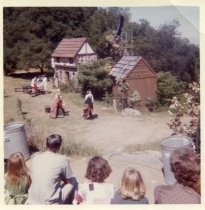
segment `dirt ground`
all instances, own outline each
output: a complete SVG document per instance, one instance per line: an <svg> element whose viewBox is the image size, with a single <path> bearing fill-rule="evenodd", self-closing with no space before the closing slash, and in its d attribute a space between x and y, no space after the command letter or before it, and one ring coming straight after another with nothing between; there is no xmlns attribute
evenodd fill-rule
<svg viewBox="0 0 205 210"><path fill-rule="evenodd" d="M98 116L98 118L93 120L84 120L82 116L83 98L79 98L77 103L64 94L63 95L64 100L69 111L69 115L63 118L51 119L49 118L49 114L44 111L46 105L50 105L57 91L58 90L52 88L51 84L49 84L49 90L52 92L49 94L32 97L28 94L14 91L14 87L18 87L22 84L29 84L29 81L20 80L6 77L5 79L4 88L5 95L4 100L4 121L7 122L10 118L18 119L17 109L16 105L17 101L17 96L22 102L22 111L27 113L25 117L32 119L32 121L38 128L41 133L46 136L52 133L58 133L62 135L66 142L66 139L70 138L75 141L83 142L100 150L103 155L117 149L122 149L127 146L137 144L146 144L152 142L160 141L161 139L170 135L172 131L169 128L167 124L171 117L166 113L147 113L138 117L124 116L119 113L115 113L113 108L104 106L98 103L94 104L94 111Z"/></svg>
<svg viewBox="0 0 205 210"><path fill-rule="evenodd" d="M45 105L50 105L57 91L55 88L54 90L50 81L48 87L50 92L49 94L33 97L28 94L13 91L15 87L19 87L23 84L29 84L31 81L17 78L5 77L4 80L4 122L6 123L11 119L20 120L17 110L16 102L18 97L21 100L23 112L27 112L26 117L32 119L32 121L37 127L39 132L45 137L53 133L61 134L65 142L70 137L73 141L85 143L97 149L104 156L108 158L117 153L122 154L126 146L130 146L138 144L147 144L153 142L158 142L172 133L167 124L171 118L166 112L160 113L145 113L138 117L124 116L119 113L115 113L114 109L97 102L94 105L94 113L98 115L98 118L91 120L84 120L82 117L83 97L77 96L73 98L70 94L62 94L70 114L64 118L50 119L49 114L45 112ZM129 164L125 162L121 164L124 156L117 156L122 159L117 160L115 155L115 159L110 159L113 167L113 174L109 180L111 182L117 183L121 176L123 169L131 165L136 165L134 158ZM150 184L163 183L163 178L159 167L157 169L149 170L149 167L141 173L146 173L146 180L150 181L150 176L154 178ZM86 158L76 160L72 159L71 164L78 175L81 182L83 180L83 176L87 162ZM153 203L153 185L149 193L150 199Z"/></svg>

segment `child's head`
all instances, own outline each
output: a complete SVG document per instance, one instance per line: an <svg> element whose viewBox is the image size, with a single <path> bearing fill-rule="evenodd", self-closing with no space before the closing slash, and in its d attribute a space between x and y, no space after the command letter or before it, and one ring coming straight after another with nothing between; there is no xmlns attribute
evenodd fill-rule
<svg viewBox="0 0 205 210"><path fill-rule="evenodd" d="M105 179L109 176L112 171L110 166L107 161L103 158L98 156L93 156L95 157L91 158L88 164L86 172L85 177L93 182L97 182L100 183L104 182Z"/></svg>
<svg viewBox="0 0 205 210"><path fill-rule="evenodd" d="M6 172L8 177L10 177L14 182L18 180L19 180L19 178L23 175L27 175L27 169L24 158L22 154L23 153L17 152L13 154L9 157L7 164L7 172Z"/></svg>
<svg viewBox="0 0 205 210"><path fill-rule="evenodd" d="M137 200L143 197L144 197L145 193L145 187L144 182L140 173L140 172L135 169L131 167L125 169L120 185L119 190L120 196L125 199L130 198L134 200Z"/></svg>

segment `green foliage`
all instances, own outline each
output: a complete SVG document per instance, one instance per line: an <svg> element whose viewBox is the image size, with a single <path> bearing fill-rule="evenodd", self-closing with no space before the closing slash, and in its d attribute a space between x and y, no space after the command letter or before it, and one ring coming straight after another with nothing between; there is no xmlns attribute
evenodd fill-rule
<svg viewBox="0 0 205 210"><path fill-rule="evenodd" d="M128 97L128 101L127 102L129 107L132 108L138 108L141 104L141 97L138 91L136 90L132 90L129 95Z"/></svg>
<svg viewBox="0 0 205 210"><path fill-rule="evenodd" d="M60 90L62 93L75 92L79 92L79 88L76 81L74 80L70 80L66 83L63 83L59 81L59 86Z"/></svg>
<svg viewBox="0 0 205 210"><path fill-rule="evenodd" d="M150 112L155 111L157 111L159 109L160 105L158 100L154 100L150 98L146 98L145 105Z"/></svg>
<svg viewBox="0 0 205 210"><path fill-rule="evenodd" d="M99 60L92 63L86 64L81 64L79 67L79 71L78 80L81 87L82 94L83 94L89 89L91 89L96 99L101 99L105 96L106 92L109 93L111 93L113 83L109 76L107 71L106 70L106 64L105 60Z"/></svg>
<svg viewBox="0 0 205 210"><path fill-rule="evenodd" d="M133 33L133 53L136 55L140 55L144 57L149 63L156 72L160 72L161 71L165 72L169 71L180 80L187 82L199 80L199 47L189 43L189 42L186 38L182 38L178 32L178 28L180 25L178 21L174 20L172 23L163 25L157 30L151 27L148 21L142 19L141 24L131 23L128 27L132 29Z"/></svg>
<svg viewBox="0 0 205 210"><path fill-rule="evenodd" d="M189 137L191 137L195 145L195 149L197 153L200 153L201 148L200 129L200 100L199 102L200 95L200 91L199 84L194 82L194 83L189 84L187 89L185 93L183 95L183 100L180 100L180 98L175 97L171 100L171 104L168 111L175 115L174 116L168 124L169 126L175 133L180 134L186 135ZM185 123L183 123L183 117L188 115L189 117L189 121Z"/></svg>
<svg viewBox="0 0 205 210"><path fill-rule="evenodd" d="M117 94L117 98L116 102L117 108L118 111L122 111L123 109L128 107L128 100L130 88L128 84L124 81L123 80L119 80L118 82L117 80L117 87L118 85Z"/></svg>
<svg viewBox="0 0 205 210"><path fill-rule="evenodd" d="M103 99L105 102L107 106L112 105L113 101L112 102L113 98L113 94L111 93L106 92L104 98Z"/></svg>
<svg viewBox="0 0 205 210"><path fill-rule="evenodd" d="M119 20L119 15L123 14L125 21L124 20L123 32L121 38L124 45L127 45L128 51L134 55L139 55L145 58L156 72L165 72L170 71L172 75L176 76L178 80L188 82L199 81L199 47L192 44L186 39L181 37L178 33L179 22L175 20L171 23L162 25L159 29L153 29L147 20L141 19L139 23L129 21L129 9L113 7L108 8L86 7L3 7L3 31L4 53L4 73L7 74L14 72L19 69L39 68L42 72L45 69L51 68L50 63L51 54L61 40L66 37L88 37L89 42L97 54L99 58L111 57L111 52L106 43L106 36L109 34L115 34ZM132 45L132 49L128 48Z"/></svg>
<svg viewBox="0 0 205 210"><path fill-rule="evenodd" d="M185 89L185 83L177 80L177 77L172 75L171 72L160 72L158 73L157 88L157 93L159 102L163 105L171 103L170 102L170 101L174 96L179 95L183 93Z"/></svg>
<svg viewBox="0 0 205 210"><path fill-rule="evenodd" d="M4 10L4 68L5 74L13 72L18 69L39 68L42 72L46 68L50 68L50 63L51 53L60 41L65 37L77 37L88 36L89 17L90 17L96 9L95 7L89 8L52 8L46 7L42 8L30 7L28 8L24 7L5 7Z"/></svg>
<svg viewBox="0 0 205 210"><path fill-rule="evenodd" d="M132 90L128 84L123 80L119 80L118 82L117 80L117 85L118 89L117 90L117 94L116 107L118 111L122 111L124 109L128 107L131 108L136 109L134 108L139 108L139 107L141 104L141 97L138 91L136 90Z"/></svg>

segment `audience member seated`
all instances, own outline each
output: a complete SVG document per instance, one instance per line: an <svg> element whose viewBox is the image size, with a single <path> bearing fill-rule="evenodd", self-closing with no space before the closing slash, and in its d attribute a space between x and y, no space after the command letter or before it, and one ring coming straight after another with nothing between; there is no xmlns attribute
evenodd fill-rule
<svg viewBox="0 0 205 210"><path fill-rule="evenodd" d="M110 166L107 161L103 158L98 156L93 156L95 157L91 158L88 164L85 176L88 180L86 183L80 184L79 185L79 189L77 193L76 194L74 204L76 203L89 204L110 204L112 199L114 195L114 186L111 184L105 182L105 179L110 175L111 171L112 171Z"/></svg>
<svg viewBox="0 0 205 210"><path fill-rule="evenodd" d="M125 170L120 183L119 188L115 193L114 197L112 201L112 204L150 204L145 196L145 187L144 182L140 173L140 172L133 168L130 167Z"/></svg>
<svg viewBox="0 0 205 210"><path fill-rule="evenodd" d="M26 202L28 195L27 196L29 185L30 187L31 181L30 177L28 173L28 169L26 166L25 161L23 155L19 152L18 152L11 155L8 160L7 165L5 177L5 204L23 204Z"/></svg>
<svg viewBox="0 0 205 210"><path fill-rule="evenodd" d="M73 186L71 182L73 175L69 163L68 159L63 155L59 154L60 149L62 142L61 136L57 134L54 134L47 137L46 142L46 151L42 153L35 155L32 160L31 167L31 176L32 182L28 194L28 199L27 203L30 204L72 204L72 200L70 200L71 194L73 190Z"/></svg>
<svg viewBox="0 0 205 210"><path fill-rule="evenodd" d="M200 160L198 155L193 151L189 149L178 149L174 151L173 152L170 159L171 169L174 174L176 181L177 182L173 185L161 185L156 187L154 191L155 201L156 204L199 204L200 202L200 196L195 190L196 186L199 185L200 171Z"/></svg>

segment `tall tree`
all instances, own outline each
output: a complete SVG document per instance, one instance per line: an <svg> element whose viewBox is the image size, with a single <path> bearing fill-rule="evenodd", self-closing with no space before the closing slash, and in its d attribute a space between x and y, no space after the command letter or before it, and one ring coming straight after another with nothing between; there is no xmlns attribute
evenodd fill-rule
<svg viewBox="0 0 205 210"><path fill-rule="evenodd" d="M134 55L143 56L150 64L156 72L162 71L165 72L169 71L180 80L188 82L199 80L199 47L189 43L188 39L182 39L178 31L179 24L175 19L172 23L163 25L158 29L152 28L147 20L141 19L139 23L129 21L129 12L128 8L123 8L112 7L108 8L84 7L3 7L3 28L4 50L4 74L12 72L18 69L38 68L42 71L46 68L50 68L50 61L51 53L62 39L66 37L80 37L87 36L91 45L97 53L99 58L111 57L110 50L106 45L106 35L116 33L118 26L119 16L123 14L124 20L123 29L121 35L123 45Z"/></svg>

